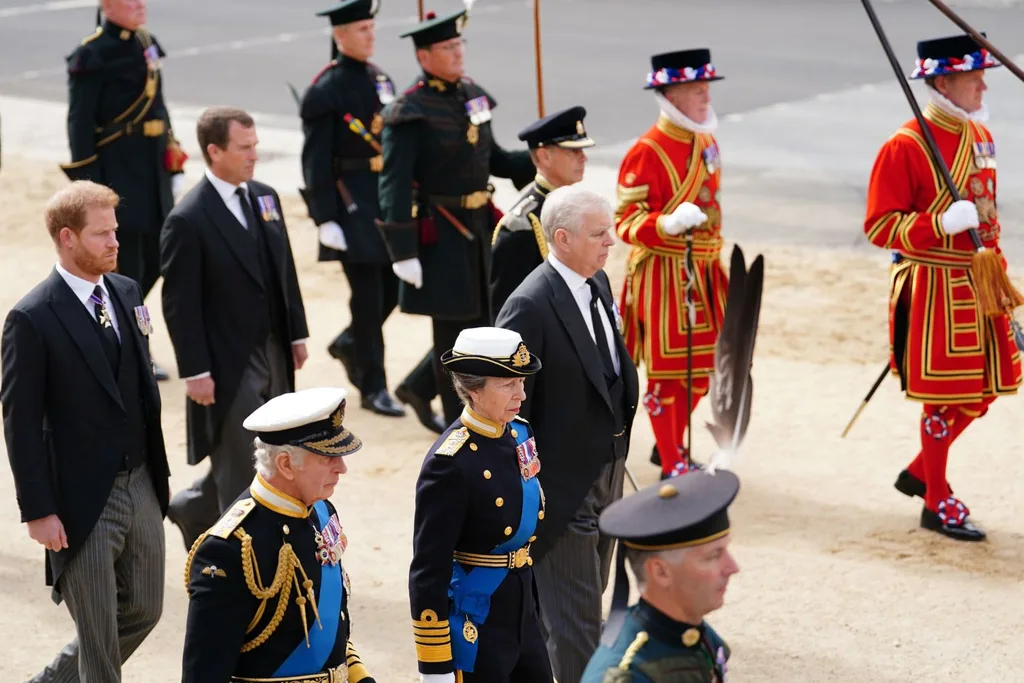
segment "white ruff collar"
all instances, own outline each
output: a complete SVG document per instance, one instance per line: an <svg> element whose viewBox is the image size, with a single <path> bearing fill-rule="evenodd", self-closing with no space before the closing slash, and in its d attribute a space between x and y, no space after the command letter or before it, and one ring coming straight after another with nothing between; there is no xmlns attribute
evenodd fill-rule
<svg viewBox="0 0 1024 683"><path fill-rule="evenodd" d="M968 120L980 123L988 122L989 117L989 112L986 104L983 100L981 107L977 111L970 113L967 112L953 103L934 88L929 86L927 90L930 100L937 108L954 117L964 121Z"/></svg>
<svg viewBox="0 0 1024 683"><path fill-rule="evenodd" d="M695 122L683 114L660 93L654 92L654 97L660 108L662 113L673 123L678 126L696 133L701 133L710 134L716 131L718 123L718 118L713 108L709 104L707 120L702 124Z"/></svg>

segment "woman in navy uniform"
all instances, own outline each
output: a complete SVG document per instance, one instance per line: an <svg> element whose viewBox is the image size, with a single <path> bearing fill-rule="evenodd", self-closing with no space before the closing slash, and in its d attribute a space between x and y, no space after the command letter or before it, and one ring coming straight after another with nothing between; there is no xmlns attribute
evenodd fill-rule
<svg viewBox="0 0 1024 683"><path fill-rule="evenodd" d="M265 680L302 683L373 683L351 642L352 621L349 609L350 582L341 562L347 542L335 508L328 500L346 467L343 457L361 449L361 441L343 426L347 391L337 388L314 388L275 397L250 415L242 425L255 433L256 476L251 486L214 526L196 540L184 568L189 604L183 656L183 683L220 683Z"/></svg>
<svg viewBox="0 0 1024 683"><path fill-rule="evenodd" d="M540 624L530 550L544 516L544 496L537 475L541 467L531 427L516 415L525 396L524 379L542 369L540 359L531 355L517 332L491 327L464 329L441 360L465 406L461 415L428 451L417 483L413 558L410 570L410 601L419 669L423 683L485 682L490 683L550 683L553 679Z"/></svg>

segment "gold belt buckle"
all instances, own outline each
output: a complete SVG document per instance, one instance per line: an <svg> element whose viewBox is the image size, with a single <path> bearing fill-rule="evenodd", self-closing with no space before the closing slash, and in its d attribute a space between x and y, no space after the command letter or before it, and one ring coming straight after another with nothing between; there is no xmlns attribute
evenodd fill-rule
<svg viewBox="0 0 1024 683"><path fill-rule="evenodd" d="M462 207L466 209L477 209L486 205L490 198L489 192L485 190L481 190L464 196L462 198Z"/></svg>
<svg viewBox="0 0 1024 683"><path fill-rule="evenodd" d="M382 171L383 164L383 160L382 155L377 155L370 158L369 161L369 168L371 172L376 172L378 173Z"/></svg>
<svg viewBox="0 0 1024 683"><path fill-rule="evenodd" d="M521 568L529 563L529 553L528 548L524 547L512 553L512 561L513 567L517 569Z"/></svg>
<svg viewBox="0 0 1024 683"><path fill-rule="evenodd" d="M165 122L160 119L156 119L152 120L146 121L143 124L143 135L146 137L158 137L164 133L165 127Z"/></svg>

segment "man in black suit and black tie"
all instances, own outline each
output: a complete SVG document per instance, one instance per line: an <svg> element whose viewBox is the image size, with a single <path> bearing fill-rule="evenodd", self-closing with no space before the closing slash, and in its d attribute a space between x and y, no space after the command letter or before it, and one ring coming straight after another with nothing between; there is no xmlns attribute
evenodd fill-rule
<svg viewBox="0 0 1024 683"><path fill-rule="evenodd" d="M51 274L11 309L5 321L2 338L2 400L5 438L21 515L31 538L46 547L46 579L56 603L66 602L78 634L33 681L99 683L120 680L121 666L157 624L162 611L165 561L163 519L167 509L169 473L160 421L161 404L149 349L150 318L137 282L113 273L117 263L117 193L104 186L83 179L56 192L46 207L46 225L58 251L58 262Z"/></svg>
<svg viewBox="0 0 1024 683"><path fill-rule="evenodd" d="M210 471L172 499L168 516L181 529L187 549L248 487L254 475L251 446L254 435L242 427L243 419L270 399L295 389L295 373L306 361L307 324L290 243L279 198L273 188L253 180L258 141L253 118L241 109L215 106L203 112L197 123L197 138L207 164L205 177L183 197L167 218L161 236L162 302L180 374L187 384L188 462L193 465L210 456Z"/></svg>
<svg viewBox="0 0 1024 683"><path fill-rule="evenodd" d="M621 497L632 422L638 401L638 372L623 343L607 276L602 270L612 244L613 213L610 204L600 196L575 184L554 190L547 196L540 218L549 252L545 262L536 268L510 296L497 316L496 325L519 332L528 348L546 361L543 371L527 379L526 398L519 413L531 422L543 464L539 477L547 498L546 518L537 542L531 548L547 646L556 681L579 681L599 641L602 611L601 597L608 580L614 541L599 534L598 517L607 506Z"/></svg>

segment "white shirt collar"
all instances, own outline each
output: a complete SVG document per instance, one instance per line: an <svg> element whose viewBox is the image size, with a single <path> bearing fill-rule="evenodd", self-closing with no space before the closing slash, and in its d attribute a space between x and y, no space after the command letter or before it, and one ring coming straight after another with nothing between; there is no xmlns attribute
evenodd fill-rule
<svg viewBox="0 0 1024 683"><path fill-rule="evenodd" d="M239 185L232 184L218 177L207 167L205 170L205 175L214 188L225 202L235 196L236 190L240 187L248 193L249 192L247 184L244 182Z"/></svg>
<svg viewBox="0 0 1024 683"><path fill-rule="evenodd" d="M59 262L55 266L56 270L71 289L78 299L84 304L88 303L89 298L93 293L97 284L100 286L106 299L110 298L109 291L106 285L105 280L101 277L98 283L91 282L75 275L66 270Z"/></svg>
<svg viewBox="0 0 1024 683"><path fill-rule="evenodd" d="M586 278L570 268L560 261L555 255L552 249L548 254L548 260L554 269L556 270L566 283L570 290L575 295L586 283Z"/></svg>

